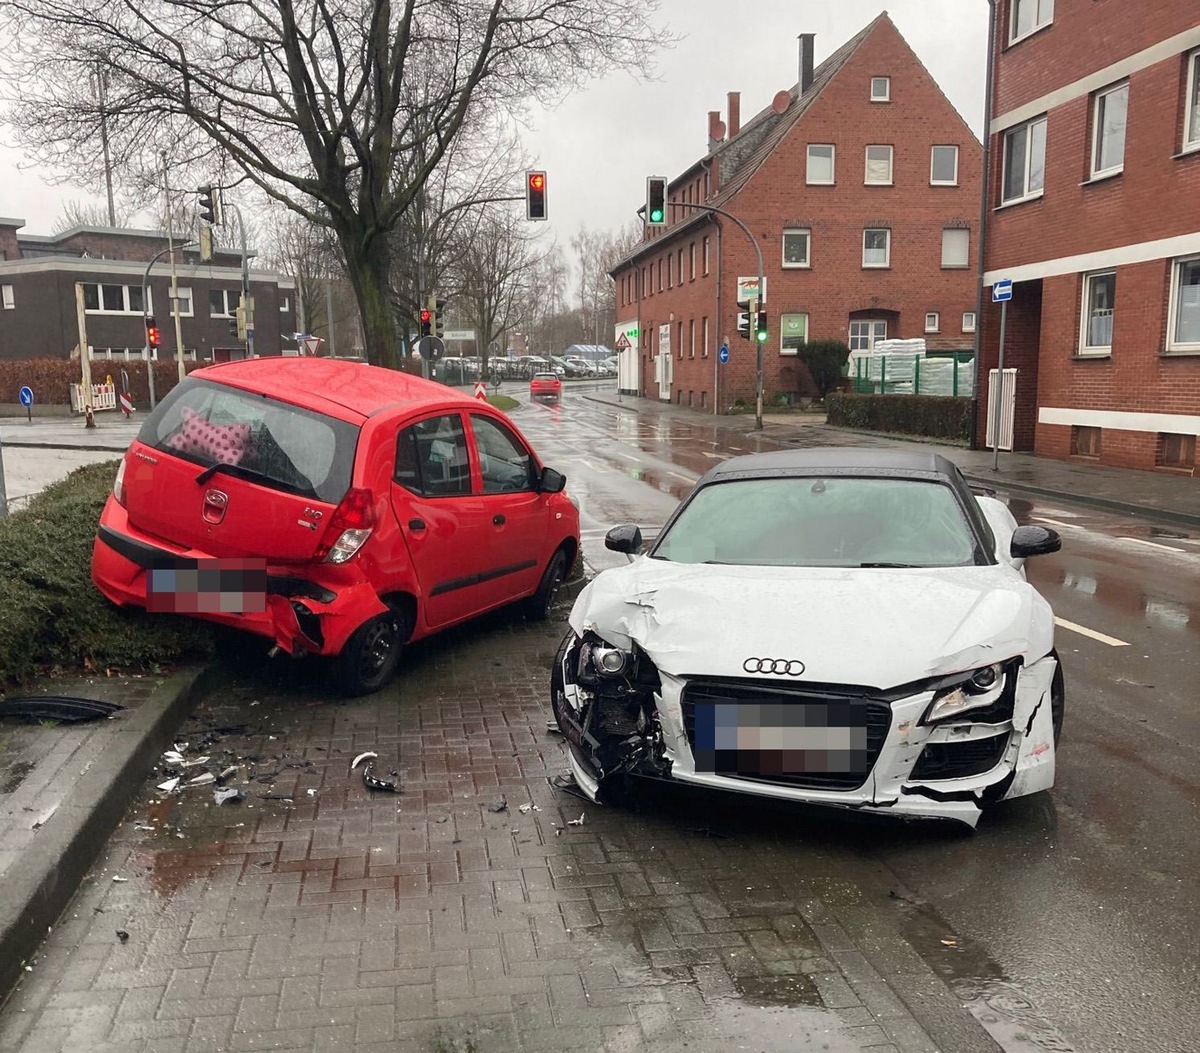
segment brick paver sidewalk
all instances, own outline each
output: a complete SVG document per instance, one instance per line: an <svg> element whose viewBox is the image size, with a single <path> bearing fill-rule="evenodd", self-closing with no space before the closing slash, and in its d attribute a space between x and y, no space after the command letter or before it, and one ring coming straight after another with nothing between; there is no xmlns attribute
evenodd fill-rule
<svg viewBox="0 0 1200 1053"><path fill-rule="evenodd" d="M562 741L547 730L547 669L564 626L529 626L506 613L410 649L400 683L383 697L339 702L300 663L246 676L210 698L179 737L187 755L211 757L198 771L237 764L246 800L217 806L211 785L164 798L151 772L133 810L0 1017L0 1050L357 1050L402 1051L728 1050L918 1053L996 1049L944 986L894 932L854 874L868 872L806 836L805 818L755 803L656 790L639 811L600 809L551 787L546 778L564 770ZM367 749L379 753L376 775L399 772L400 794L369 790L349 762Z"/></svg>

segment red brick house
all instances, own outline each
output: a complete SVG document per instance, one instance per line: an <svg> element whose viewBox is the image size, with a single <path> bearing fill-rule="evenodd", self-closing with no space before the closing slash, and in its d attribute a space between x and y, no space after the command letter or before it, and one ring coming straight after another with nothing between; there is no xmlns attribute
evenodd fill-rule
<svg viewBox="0 0 1200 1053"><path fill-rule="evenodd" d="M1196 438L1200 431L1200 5L1194 0L1157 0L1153 4L1099 3L1094 0L995 0L985 283L1008 277L1015 283L1007 317L1004 365L1015 373L1013 447L1057 458L1076 458L1120 466L1194 473ZM988 299L981 336L983 368L994 368L998 359L999 312ZM979 436L986 435L987 373L981 370Z"/></svg>
<svg viewBox="0 0 1200 1053"><path fill-rule="evenodd" d="M699 203L722 208L748 225L763 250L769 337L764 349L764 397L809 394L807 370L796 360L795 346L803 340L838 338L861 350L884 338L924 338L929 348L972 349L975 328L981 145L885 13L814 68L812 34L801 35L799 81L743 125L738 92L729 94L727 124L710 112L708 152L669 183L668 227L648 232L647 240L612 270L617 296L616 344L627 334L632 346L621 358L619 385L625 391L722 413L738 401L753 404L756 385L756 346L737 335L739 279L758 277L754 252L746 236L726 218L687 207ZM727 338L731 360L721 366L717 350Z"/></svg>

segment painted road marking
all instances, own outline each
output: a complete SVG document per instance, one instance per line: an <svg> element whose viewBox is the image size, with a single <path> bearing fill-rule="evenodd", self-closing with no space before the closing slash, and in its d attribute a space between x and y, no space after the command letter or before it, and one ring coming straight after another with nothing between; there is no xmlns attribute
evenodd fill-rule
<svg viewBox="0 0 1200 1053"><path fill-rule="evenodd" d="M618 450L614 451L617 455L626 459L640 462L641 458L637 455L628 454Z"/></svg>
<svg viewBox="0 0 1200 1053"><path fill-rule="evenodd" d="M1177 553L1182 553L1186 551L1183 549L1154 542L1138 538L1121 536L1117 539L1121 540L1152 547L1159 549Z"/></svg>
<svg viewBox="0 0 1200 1053"><path fill-rule="evenodd" d="M695 483L699 477L686 475L672 471L669 471L667 474L689 483Z"/></svg>
<svg viewBox="0 0 1200 1053"><path fill-rule="evenodd" d="M1030 518L1041 522L1050 524L1057 527L1075 529L1082 529L1079 524L1063 522L1059 520L1050 518L1043 516L1031 516Z"/></svg>
<svg viewBox="0 0 1200 1053"><path fill-rule="evenodd" d="M721 453L716 453L708 451L701 451L703 455L711 459L720 460L728 459L728 458L733 455Z"/></svg>
<svg viewBox="0 0 1200 1053"><path fill-rule="evenodd" d="M1131 646L1128 642L1115 638L1062 618L1056 617L1055 621L1056 625L1114 647Z"/></svg>

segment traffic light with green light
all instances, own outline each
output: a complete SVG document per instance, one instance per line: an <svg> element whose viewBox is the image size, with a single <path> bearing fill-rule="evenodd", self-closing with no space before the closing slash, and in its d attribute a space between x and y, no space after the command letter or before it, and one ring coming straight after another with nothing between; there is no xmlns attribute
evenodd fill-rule
<svg viewBox="0 0 1200 1053"><path fill-rule="evenodd" d="M756 342L765 343L768 338L768 331L767 314L766 310L758 310L755 333Z"/></svg>
<svg viewBox="0 0 1200 1053"><path fill-rule="evenodd" d="M646 225L650 227L657 227L666 226L667 220L667 180L663 177L652 176L647 178L646 209Z"/></svg>

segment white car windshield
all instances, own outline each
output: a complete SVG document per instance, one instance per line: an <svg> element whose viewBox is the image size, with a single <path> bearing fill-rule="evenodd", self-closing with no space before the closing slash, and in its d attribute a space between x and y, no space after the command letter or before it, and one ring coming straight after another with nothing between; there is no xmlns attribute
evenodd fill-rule
<svg viewBox="0 0 1200 1053"><path fill-rule="evenodd" d="M809 477L732 480L709 485L697 492L652 550L651 557L674 562L780 566L888 567L942 567L975 564L976 545L973 533L951 488L933 481L889 478Z"/></svg>

